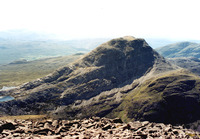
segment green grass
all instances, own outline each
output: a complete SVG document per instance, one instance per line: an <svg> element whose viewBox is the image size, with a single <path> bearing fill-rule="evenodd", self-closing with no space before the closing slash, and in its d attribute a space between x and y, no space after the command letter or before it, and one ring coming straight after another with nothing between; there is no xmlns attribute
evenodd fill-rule
<svg viewBox="0 0 200 139"><path fill-rule="evenodd" d="M149 109L149 111L144 111L145 108L150 107L155 103L156 103L163 100L163 92L166 91L171 91L168 89L172 89L169 87L172 86L172 88L176 87L180 87L183 80L184 81L190 80L194 80L196 81L195 85L194 90L199 87L200 83L199 77L196 76L192 74L183 71L177 70L179 71L171 72L167 73L161 76L156 77L152 77L151 79L145 81L135 89L131 91L125 96L124 97L123 102L113 111L111 115L114 115L114 117L118 117L122 119L124 122L128 122L134 120L134 117L137 117L137 113L138 114L148 115L152 113L156 113L156 111L152 109Z"/></svg>

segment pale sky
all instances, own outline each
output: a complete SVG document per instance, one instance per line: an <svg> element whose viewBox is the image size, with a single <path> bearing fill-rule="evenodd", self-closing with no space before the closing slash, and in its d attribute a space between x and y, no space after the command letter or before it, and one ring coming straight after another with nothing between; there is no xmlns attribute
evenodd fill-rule
<svg viewBox="0 0 200 139"><path fill-rule="evenodd" d="M67 39L82 38L95 38L116 37L130 35L137 37L159 38L182 39L199 39L200 35L200 0L0 0L0 31L4 30L19 29L27 29L32 31L36 31L50 33L54 33L58 35L63 36Z"/></svg>

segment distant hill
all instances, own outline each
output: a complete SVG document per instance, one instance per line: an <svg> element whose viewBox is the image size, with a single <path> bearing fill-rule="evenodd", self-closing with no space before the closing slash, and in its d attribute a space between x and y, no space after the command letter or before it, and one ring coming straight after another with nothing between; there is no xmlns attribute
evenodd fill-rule
<svg viewBox="0 0 200 139"><path fill-rule="evenodd" d="M155 49L160 47L163 46L177 42L175 40L171 40L159 38L145 38L145 39L151 47Z"/></svg>
<svg viewBox="0 0 200 139"><path fill-rule="evenodd" d="M42 58L44 58L62 56L70 55L78 53L86 53L93 49L103 42L104 42L105 39L87 39L83 40L71 40L67 41L55 40L43 40L45 41L37 40L32 41L28 40L24 41L10 40L0 40L0 65L6 64L10 63L14 61L18 61L24 59L31 61L29 60L36 60Z"/></svg>
<svg viewBox="0 0 200 139"><path fill-rule="evenodd" d="M71 55L77 53L86 53L89 51L88 49L80 48L74 46L67 42L61 41L52 40L42 41L26 41L8 40L0 41L0 65L6 64L10 63L14 61L18 61L24 59L29 61L32 60L36 60L42 58L55 57L60 56Z"/></svg>
<svg viewBox="0 0 200 139"><path fill-rule="evenodd" d="M167 58L184 57L191 57L200 58L200 44L196 43L188 42L178 42L180 43L176 43L168 45L158 48L156 48L156 52L157 51L163 56Z"/></svg>

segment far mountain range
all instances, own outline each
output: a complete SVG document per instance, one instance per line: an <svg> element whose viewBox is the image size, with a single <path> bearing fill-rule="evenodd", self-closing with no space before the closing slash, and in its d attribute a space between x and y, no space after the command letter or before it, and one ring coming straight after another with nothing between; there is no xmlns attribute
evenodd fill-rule
<svg viewBox="0 0 200 139"><path fill-rule="evenodd" d="M87 53L98 46L102 43L107 41L111 39L109 38L102 38L84 39L80 39L66 40L61 40L57 37L54 35L45 34L33 32L25 30L12 30L8 31L1 31L0 34L0 65L5 64L3 65L13 62L13 61L26 60L30 61L39 59L44 58L54 57L61 56L69 55L79 53ZM147 41L151 47L155 49L156 48L177 42L178 41L165 39L146 38ZM200 41L193 41L196 42L200 42Z"/></svg>

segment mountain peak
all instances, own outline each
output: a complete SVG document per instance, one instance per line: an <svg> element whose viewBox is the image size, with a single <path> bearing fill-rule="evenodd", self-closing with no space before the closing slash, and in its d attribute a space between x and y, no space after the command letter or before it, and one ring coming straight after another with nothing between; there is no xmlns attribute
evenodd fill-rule
<svg viewBox="0 0 200 139"><path fill-rule="evenodd" d="M118 39L113 39L105 43L104 43L92 51L88 54L80 61L79 62L79 66L83 67L92 66L104 66L110 68L108 69L115 68L112 70L117 70L120 66L121 71L120 72L124 70L131 69L129 70L137 69L138 65L141 68L143 64L145 68L144 67L145 70L154 63L154 61L158 56L159 58L159 54L152 49L146 42L144 39L138 39L131 36L125 36L127 37L116 38Z"/></svg>
<svg viewBox="0 0 200 139"><path fill-rule="evenodd" d="M101 45L86 55L81 59L75 62L60 69L48 76L37 81L31 82L24 85L21 88L24 92L32 90L31 93L27 93L28 95L23 96L25 99L30 97L39 92L53 86L59 90L60 95L57 96L63 98L62 103L72 103L76 98L80 99L84 99L89 98L98 94L103 91L107 91L113 88L119 87L125 85L142 76L152 68L154 64L157 59L161 58L158 53L153 50L146 42L144 39L138 39L131 36L126 36L121 38L113 39ZM84 86L89 89L82 89L77 86L83 87ZM60 88L55 84L62 84ZM50 94L56 92L46 91ZM66 101L70 97L71 101ZM88 88L88 84L90 84L90 89ZM47 83L51 83L51 85L47 85ZM74 95L68 95L72 93ZM98 87L96 86L98 83Z"/></svg>
<svg viewBox="0 0 200 139"><path fill-rule="evenodd" d="M4 93L4 95L11 95L17 99L4 103L0 104L0 114L3 112L13 115L13 114L42 113L49 110L53 113L57 107L58 113L65 113L65 111L59 108L67 106L71 107L70 108L78 102L82 102L84 100L88 100L97 96L98 96L104 92L113 93L112 89L122 88L126 91L129 87L134 90L134 86L138 86L133 84L134 81L150 73L154 72L157 67L159 67L159 71L162 72L167 69L166 66L171 67L171 65L167 63L163 57L161 56L148 45L144 39L138 39L130 36L121 38L113 39L101 45L80 59L75 62L68 65L56 71L48 76L35 81L24 84L20 88L14 89L8 92L5 91L0 93ZM6 107L10 107L11 104L16 104L17 108L7 111ZM117 101L121 99L122 94L121 93ZM20 109L20 111L16 112L16 109ZM101 115L105 115L105 113L101 113ZM115 108L118 105L114 105Z"/></svg>
<svg viewBox="0 0 200 139"><path fill-rule="evenodd" d="M121 45L124 43L130 42L129 43L134 41L138 41L145 42L145 40L140 38L136 38L132 36L123 36L125 37L116 38L109 41L107 43L110 45L116 46L117 45ZM146 45L148 45L147 42Z"/></svg>
<svg viewBox="0 0 200 139"><path fill-rule="evenodd" d="M126 36L122 37L123 39L131 41L131 40L135 40L136 38L132 36Z"/></svg>

